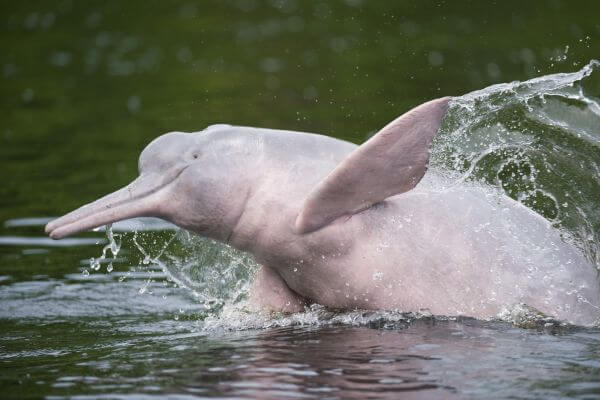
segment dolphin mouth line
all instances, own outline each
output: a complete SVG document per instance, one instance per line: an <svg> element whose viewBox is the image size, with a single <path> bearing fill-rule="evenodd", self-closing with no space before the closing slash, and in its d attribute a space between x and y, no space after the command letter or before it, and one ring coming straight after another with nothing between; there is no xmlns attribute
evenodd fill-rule
<svg viewBox="0 0 600 400"><path fill-rule="evenodd" d="M160 184L136 194L131 193L136 189L136 185L144 186L150 184L152 175L141 175L135 180L126 186L91 203L85 205L67 214L48 223L45 228L46 233L54 239L58 239L114 222L126 219L142 216L158 215L157 210L161 200L155 196L159 192L173 183L190 165L186 165L177 171Z"/></svg>
<svg viewBox="0 0 600 400"><path fill-rule="evenodd" d="M146 191L114 203L106 208L111 208L120 206L124 204L132 202L152 195L158 192L172 183L190 166L187 165L182 168L170 179L166 182L161 183L161 184ZM125 187L131 194L131 183Z"/></svg>

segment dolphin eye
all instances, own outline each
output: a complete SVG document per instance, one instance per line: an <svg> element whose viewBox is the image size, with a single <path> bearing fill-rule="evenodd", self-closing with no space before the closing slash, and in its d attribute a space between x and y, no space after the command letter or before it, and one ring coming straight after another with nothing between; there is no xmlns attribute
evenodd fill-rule
<svg viewBox="0 0 600 400"><path fill-rule="evenodd" d="M193 158L196 159L198 158L198 154L193 154Z"/></svg>

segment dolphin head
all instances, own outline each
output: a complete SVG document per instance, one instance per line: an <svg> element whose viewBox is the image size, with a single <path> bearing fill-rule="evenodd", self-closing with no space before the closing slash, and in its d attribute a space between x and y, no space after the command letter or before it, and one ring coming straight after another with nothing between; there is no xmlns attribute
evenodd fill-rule
<svg viewBox="0 0 600 400"><path fill-rule="evenodd" d="M227 225L236 218L246 193L243 181L235 168L247 167L248 149L240 141L244 135L239 135L241 128L224 125L217 125L195 133L171 132L158 137L145 148L139 158L139 176L127 186L79 208L47 224L45 230L55 240L100 226L129 218L144 216L158 217L205 235L220 239L227 238Z"/></svg>

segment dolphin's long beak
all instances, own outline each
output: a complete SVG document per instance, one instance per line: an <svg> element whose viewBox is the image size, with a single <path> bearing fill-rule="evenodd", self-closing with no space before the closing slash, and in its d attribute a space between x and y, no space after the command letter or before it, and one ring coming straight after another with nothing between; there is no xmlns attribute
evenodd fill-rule
<svg viewBox="0 0 600 400"><path fill-rule="evenodd" d="M163 177L153 173L140 176L128 185L91 203L83 206L47 224L44 231L54 239L58 239L110 223L134 217L145 216L159 216L159 210L164 198L164 187L173 181L182 171L180 170L173 176Z"/></svg>

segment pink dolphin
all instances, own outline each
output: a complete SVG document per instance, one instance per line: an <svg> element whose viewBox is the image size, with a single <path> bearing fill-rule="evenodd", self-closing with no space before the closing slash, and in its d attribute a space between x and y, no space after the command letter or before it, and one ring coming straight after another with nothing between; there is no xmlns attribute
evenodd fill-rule
<svg viewBox="0 0 600 400"><path fill-rule="evenodd" d="M426 170L431 145L451 100L447 97L424 103L391 122L360 146L318 134L225 125L215 125L195 133L170 132L157 138L144 149L139 160L140 176L125 187L47 224L46 232L57 239L112 222L139 216L157 216L198 234L215 239L252 254L262 266L252 287L251 300L258 308L295 313L309 301L335 308L392 309L413 311L425 308L439 315L465 315L481 318L495 317L507 306L524 303L550 316L583 326L600 322L600 292L596 269L576 248L562 240L560 234L545 219L519 203L488 188L474 185L447 185L434 171L417 187Z"/></svg>

